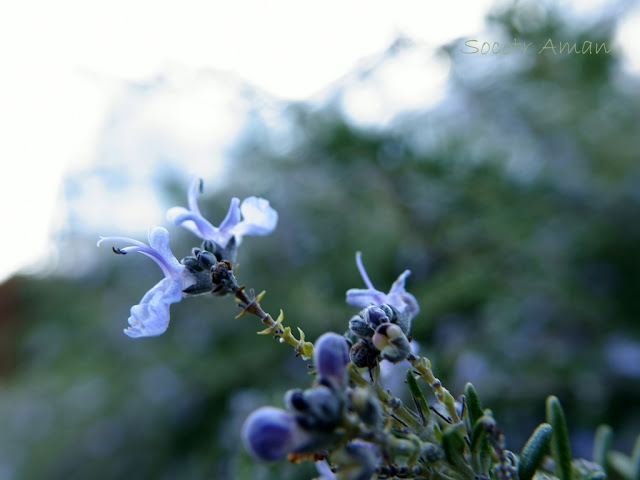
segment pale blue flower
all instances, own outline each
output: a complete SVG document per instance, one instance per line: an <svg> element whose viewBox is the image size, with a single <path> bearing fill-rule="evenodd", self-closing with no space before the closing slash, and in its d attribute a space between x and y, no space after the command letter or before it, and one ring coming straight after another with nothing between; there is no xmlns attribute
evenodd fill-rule
<svg viewBox="0 0 640 480"><path fill-rule="evenodd" d="M351 289L346 292L346 302L350 305L362 308L365 308L371 305L378 306L385 304L391 305L411 318L419 312L419 306L416 298L405 290L405 279L411 273L410 270L405 270L396 280L387 294L375 289L364 268L361 257L361 252L356 252L356 264L367 289Z"/></svg>
<svg viewBox="0 0 640 480"><path fill-rule="evenodd" d="M199 209L197 200L202 192L202 180L196 177L190 183L187 196L189 209L181 207L172 207L167 213L168 220L187 229L202 239L211 241L225 249L230 239L234 237L236 246L240 244L243 236L248 235L268 235L275 229L279 215L269 204L267 200L255 197L249 197L242 202L237 198L232 199L228 213L220 225L216 227L203 217Z"/></svg>
<svg viewBox="0 0 640 480"><path fill-rule="evenodd" d="M133 245L122 248L114 248L115 252L121 254L132 252L139 252L153 259L163 271L165 278L159 282L146 293L138 305L134 305L130 311L131 315L128 320L130 326L123 332L131 337L157 336L165 332L169 323L169 308L171 304L179 302L183 297L183 290L196 283L197 279L187 268L178 261L172 253L169 244L169 232L161 227L153 227L148 232L149 245L127 237L101 237L98 246L103 242L125 242Z"/></svg>

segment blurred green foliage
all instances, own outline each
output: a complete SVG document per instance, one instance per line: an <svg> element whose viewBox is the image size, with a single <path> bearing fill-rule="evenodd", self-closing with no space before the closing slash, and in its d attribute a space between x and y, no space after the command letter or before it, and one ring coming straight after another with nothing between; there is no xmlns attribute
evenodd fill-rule
<svg viewBox="0 0 640 480"><path fill-rule="evenodd" d="M526 57L474 58L459 54L461 40L442 49L452 62L448 99L435 110L406 112L385 128L359 128L340 113L339 102L319 108L303 104L288 105L282 112L287 142L256 116L236 144L224 191L205 198L201 208L215 223L223 217L230 196L264 195L281 215L277 231L269 237L245 240L239 259L238 280L249 288L268 291L262 305L275 316L282 307L287 325L301 326L311 341L326 330L343 332L354 310L343 302L345 290L362 286L353 258L359 249L370 276L379 290L386 290L405 267L413 270L407 287L419 300L422 312L413 321L413 336L445 385L457 396L471 380L486 406L492 409L511 449L517 452L544 417L544 398L552 393L563 401L575 454L589 457L590 439L598 423L612 424L619 447L626 452L640 429L640 251L640 155L638 78L623 75L615 48L609 55L531 55ZM254 318L233 319L238 312L229 298L200 297L172 306L169 332L155 339L131 340L122 334L129 308L161 277L155 266L142 257L115 258L100 248L100 266L82 279L18 277L3 285L3 377L0 386L0 478L40 479L123 478L311 478L312 465L256 465L238 444L241 420L259 404L281 405L285 389L308 385L307 367L286 347L254 334L261 327ZM502 38L543 43L548 38L612 42L616 24L612 18L586 26L572 24L552 9L507 7L489 16ZM178 258L198 244L187 232L171 231ZM184 204L186 185L166 182L177 206Z"/></svg>

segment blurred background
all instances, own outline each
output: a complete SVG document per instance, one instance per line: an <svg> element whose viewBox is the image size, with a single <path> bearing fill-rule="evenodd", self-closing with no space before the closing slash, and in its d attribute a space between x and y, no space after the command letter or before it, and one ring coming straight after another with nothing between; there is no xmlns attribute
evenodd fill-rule
<svg viewBox="0 0 640 480"><path fill-rule="evenodd" d="M265 403L281 406L285 390L310 385L307 366L287 348L254 333L262 327L256 318L233 319L238 310L231 298L196 297L172 306L169 331L157 338L133 340L122 334L130 309L163 274L144 256L117 257L95 244L99 235L123 235L145 240L148 226L162 224L167 207L186 204L186 188L193 173L205 179L201 209L215 225L224 217L231 197L264 196L281 215L276 233L264 238L246 238L239 255L239 281L255 291L268 290L262 305L275 316L282 307L287 325L302 327L311 341L327 330L343 332L354 309L343 302L346 289L363 286L353 259L359 249L374 285L384 291L406 267L412 271L407 287L417 298L422 310L413 323L413 336L443 382L457 397L470 380L507 435L508 448L518 452L543 415L546 395L557 394L567 413L574 454L589 458L593 431L601 422L614 426L616 448L628 453L640 429L640 94L640 10L636 2L449 2L448 6L403 2L393 7L361 2L204 4L112 3L100 5L70 2L3 7L0 49L7 73L2 75L2 215L0 309L0 479L156 478L300 479L315 476L313 465L255 464L239 445L240 424L250 411ZM184 257L199 242L186 231L169 226L175 256ZM576 43L579 53L539 50L549 41ZM532 43L527 53L513 44Z"/></svg>

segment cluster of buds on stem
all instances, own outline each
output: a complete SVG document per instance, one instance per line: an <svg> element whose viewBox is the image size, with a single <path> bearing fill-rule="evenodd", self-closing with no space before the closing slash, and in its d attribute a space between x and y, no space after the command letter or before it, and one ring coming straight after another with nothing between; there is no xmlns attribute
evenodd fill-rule
<svg viewBox="0 0 640 480"><path fill-rule="evenodd" d="M348 477L341 478L369 479L376 469L379 459L377 448L372 444L356 437L364 428L379 426L381 419L381 411L374 396L362 394L361 388L350 388L348 380L348 368L349 360L347 343L344 337L335 333L325 333L316 342L313 357L317 377L313 385L306 390L296 389L288 391L284 397L285 409L268 406L256 410L246 419L242 431L242 438L247 448L256 459L271 461L286 458L294 459L307 457L317 459L328 455L331 450L344 467L343 473L350 472ZM328 468L325 463L318 468Z"/></svg>
<svg viewBox="0 0 640 480"><path fill-rule="evenodd" d="M353 344L350 353L351 361L358 367L374 368L380 358L396 363L406 359L411 352L408 336L409 332L409 325L408 316L404 313L400 313L393 305L384 304L379 306L368 306L350 320L349 327Z"/></svg>

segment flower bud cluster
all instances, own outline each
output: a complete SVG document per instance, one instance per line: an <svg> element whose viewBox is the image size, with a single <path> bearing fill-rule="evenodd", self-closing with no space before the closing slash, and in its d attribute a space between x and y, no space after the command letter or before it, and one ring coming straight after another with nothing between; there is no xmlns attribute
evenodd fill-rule
<svg viewBox="0 0 640 480"><path fill-rule="evenodd" d="M400 311L391 305L383 304L379 306L369 306L360 311L358 315L353 316L349 323L349 328L353 342L350 354L351 361L358 367L364 367L373 368L380 357L395 363L405 360L411 352L408 336L409 335L410 321L408 314Z"/></svg>
<svg viewBox="0 0 640 480"><path fill-rule="evenodd" d="M287 392L284 399L286 409L263 407L251 413L243 425L242 436L246 447L256 458L268 461L282 459L291 454L303 454L332 450L344 474L341 478L368 479L377 468L379 455L374 445L357 438L358 427L373 429L381 426L382 412L377 399L369 389L349 386L348 375L349 354L346 340L343 336L333 333L326 333L319 338L315 346L313 358L317 373L317 379L312 387L305 390L295 389ZM325 461L320 467L325 471L324 478L332 478ZM345 472L351 472L347 477Z"/></svg>
<svg viewBox="0 0 640 480"><path fill-rule="evenodd" d="M263 407L250 414L244 424L242 434L246 447L256 457L266 461L281 459L292 453L308 452L325 447L330 443L333 431L343 418L345 403L344 393L347 382L348 349L344 337L334 333L327 333L318 338L313 357L319 378L311 388L304 390L297 389L288 391L285 396L286 410L270 407Z"/></svg>
<svg viewBox="0 0 640 480"><path fill-rule="evenodd" d="M203 242L203 248L192 248L192 255L181 259L180 263L185 266L187 270L196 280L194 284L182 291L186 295L198 295L203 293L207 293L212 291L214 287L211 280L211 276L210 272L212 267L218 260L213 252L205 247L207 242Z"/></svg>

